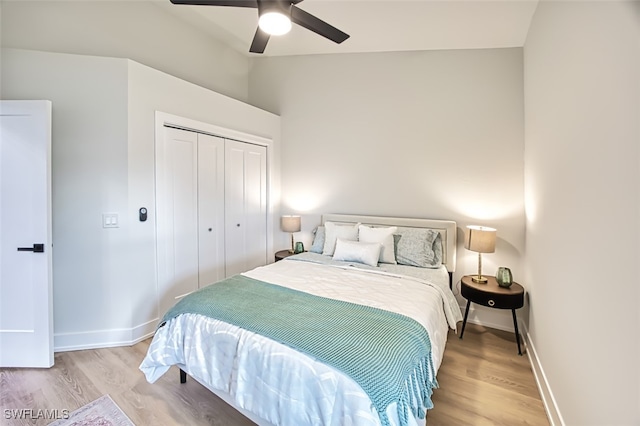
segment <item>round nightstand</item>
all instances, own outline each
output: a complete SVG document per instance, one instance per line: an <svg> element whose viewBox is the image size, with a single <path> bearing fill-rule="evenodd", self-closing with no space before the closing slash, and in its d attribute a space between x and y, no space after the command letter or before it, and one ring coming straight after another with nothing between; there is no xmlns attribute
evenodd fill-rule
<svg viewBox="0 0 640 426"><path fill-rule="evenodd" d="M295 253L291 252L287 249L285 250L281 250L275 253L275 260L276 262L281 260L285 258L294 254Z"/></svg>
<svg viewBox="0 0 640 426"><path fill-rule="evenodd" d="M485 276L489 281L485 284L477 283L472 281L472 275L467 275L462 277L461 282L461 295L467 300L467 304L460 336L462 340L471 302L492 308L501 309L511 309L518 348L518 354L522 355L518 328L516 314L515 310L524 306L524 289L519 283L513 282L509 288L500 287L494 277L489 276Z"/></svg>

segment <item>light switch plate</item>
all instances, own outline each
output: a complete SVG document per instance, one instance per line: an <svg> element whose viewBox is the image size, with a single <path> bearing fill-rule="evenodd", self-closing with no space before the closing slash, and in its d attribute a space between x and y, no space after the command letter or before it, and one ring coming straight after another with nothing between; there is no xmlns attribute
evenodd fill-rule
<svg viewBox="0 0 640 426"><path fill-rule="evenodd" d="M115 228L119 227L119 222L118 213L103 213L102 217L103 219L103 228Z"/></svg>

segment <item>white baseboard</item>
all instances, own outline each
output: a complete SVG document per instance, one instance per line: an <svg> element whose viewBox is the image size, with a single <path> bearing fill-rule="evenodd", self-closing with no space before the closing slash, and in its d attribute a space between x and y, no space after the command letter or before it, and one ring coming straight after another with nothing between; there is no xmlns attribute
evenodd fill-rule
<svg viewBox="0 0 640 426"><path fill-rule="evenodd" d="M159 320L154 318L154 320L144 323L132 328L124 329L115 329L101 330L73 333L60 333L54 334L54 352L60 352L123 346L131 346L153 335Z"/></svg>
<svg viewBox="0 0 640 426"><path fill-rule="evenodd" d="M551 426L564 426L565 424L554 397L539 359L528 330L526 326L521 328L523 332L522 334L525 342L526 352L530 362L532 369L541 397L549 421Z"/></svg>

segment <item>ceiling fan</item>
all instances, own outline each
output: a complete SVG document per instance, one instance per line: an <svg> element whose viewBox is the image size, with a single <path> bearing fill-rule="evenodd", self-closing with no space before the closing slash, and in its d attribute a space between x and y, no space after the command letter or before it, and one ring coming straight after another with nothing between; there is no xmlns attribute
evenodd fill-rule
<svg viewBox="0 0 640 426"><path fill-rule="evenodd" d="M188 5L221 6L252 8L257 8L259 17L258 26L249 51L255 53L263 53L271 35L279 35L286 34L291 28L291 22L295 23L303 27L339 44L348 39L349 35L294 5L303 0L169 0L174 4Z"/></svg>

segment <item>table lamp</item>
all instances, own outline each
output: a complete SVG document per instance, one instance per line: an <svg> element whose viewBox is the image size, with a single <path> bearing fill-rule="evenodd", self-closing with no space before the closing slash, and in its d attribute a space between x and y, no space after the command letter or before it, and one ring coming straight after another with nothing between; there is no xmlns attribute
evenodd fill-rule
<svg viewBox="0 0 640 426"><path fill-rule="evenodd" d="M294 238L293 233L301 231L301 217L294 215L285 215L281 217L281 227L282 231L291 233L291 247L289 250L290 254L294 252Z"/></svg>
<svg viewBox="0 0 640 426"><path fill-rule="evenodd" d="M487 283L487 278L482 276L482 264L481 253L491 253L495 252L496 229L488 227L478 226L471 226L467 226L465 233L464 247L471 251L478 252L478 271L477 276L472 276L472 281L478 283Z"/></svg>

